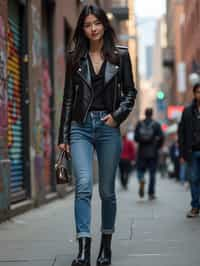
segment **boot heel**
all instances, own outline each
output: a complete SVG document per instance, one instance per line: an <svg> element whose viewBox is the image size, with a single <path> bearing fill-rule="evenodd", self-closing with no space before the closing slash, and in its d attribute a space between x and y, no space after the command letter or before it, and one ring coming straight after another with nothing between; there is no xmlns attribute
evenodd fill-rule
<svg viewBox="0 0 200 266"><path fill-rule="evenodd" d="M90 256L91 242L91 238L85 237L84 238L80 238L78 239L79 243L79 252L77 258L72 262L71 266L91 266L90 263Z"/></svg>
<svg viewBox="0 0 200 266"><path fill-rule="evenodd" d="M102 234L100 249L96 264L98 266L107 266L111 265L111 256L112 258L111 246L112 234Z"/></svg>

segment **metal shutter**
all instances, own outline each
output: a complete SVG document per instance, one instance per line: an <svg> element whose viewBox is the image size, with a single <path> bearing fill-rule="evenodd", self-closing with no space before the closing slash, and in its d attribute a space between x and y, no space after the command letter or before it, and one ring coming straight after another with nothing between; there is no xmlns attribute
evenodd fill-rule
<svg viewBox="0 0 200 266"><path fill-rule="evenodd" d="M9 156L11 163L11 179L10 184L11 198L11 202L15 202L21 200L25 198L24 181L24 164L23 139L22 98L22 81L23 83L21 72L21 57L20 53L22 49L22 35L20 21L20 17L19 6L17 1L9 1L8 35L8 40L7 53L8 59L7 63L8 83L8 140Z"/></svg>

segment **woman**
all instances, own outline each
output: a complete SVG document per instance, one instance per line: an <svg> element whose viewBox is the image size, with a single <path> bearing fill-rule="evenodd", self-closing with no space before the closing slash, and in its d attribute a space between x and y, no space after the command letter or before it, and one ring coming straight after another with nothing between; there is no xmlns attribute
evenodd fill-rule
<svg viewBox="0 0 200 266"><path fill-rule="evenodd" d="M116 210L116 200L114 187L116 171L119 162L121 149L121 142L119 126L121 122L125 120L133 107L136 94L133 80L130 60L127 48L117 48L115 45L115 34L104 11L100 7L89 5L84 7L79 17L73 38L74 44L74 50L68 53L67 60L67 66L59 138L59 148L71 153L72 159L72 165L76 179L75 184L75 215L76 229L79 246L79 252L77 258L72 262L72 266L86 266L90 265L90 256L91 234L90 228L91 214L92 180L93 150L96 150L99 166L99 191L102 204L101 216L102 214L101 229L102 233L100 251L97 260L97 265L111 265L111 240L115 222Z"/></svg>

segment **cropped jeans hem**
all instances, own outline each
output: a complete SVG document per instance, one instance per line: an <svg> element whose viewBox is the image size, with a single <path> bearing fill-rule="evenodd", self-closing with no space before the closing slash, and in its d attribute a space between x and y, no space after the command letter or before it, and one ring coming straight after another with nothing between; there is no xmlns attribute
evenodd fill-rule
<svg viewBox="0 0 200 266"><path fill-rule="evenodd" d="M111 234L112 234L116 231L113 229L101 229L102 234L108 235Z"/></svg>
<svg viewBox="0 0 200 266"><path fill-rule="evenodd" d="M86 232L79 232L81 233L77 233L76 237L77 239L82 238L87 238L85 237L90 238L91 238L91 234Z"/></svg>

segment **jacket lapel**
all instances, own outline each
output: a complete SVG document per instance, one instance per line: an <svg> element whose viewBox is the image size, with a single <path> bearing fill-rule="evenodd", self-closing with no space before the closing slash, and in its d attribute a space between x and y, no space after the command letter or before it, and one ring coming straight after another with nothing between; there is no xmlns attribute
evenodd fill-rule
<svg viewBox="0 0 200 266"><path fill-rule="evenodd" d="M105 74L105 87L113 77L117 74L119 70L119 66L117 65L111 64L111 63L107 61L106 63Z"/></svg>
<svg viewBox="0 0 200 266"><path fill-rule="evenodd" d="M77 71L77 72L81 77L88 85L90 87L92 86L91 81L91 75L90 71L89 64L87 57L88 56L85 56L81 59L79 67Z"/></svg>
<svg viewBox="0 0 200 266"><path fill-rule="evenodd" d="M77 71L77 72L85 81L88 85L90 87L92 87L91 80L91 74L89 66L89 64L87 56L85 56L81 59L79 67ZM105 86L107 85L118 72L119 70L119 66L111 63L107 61L106 63L105 72Z"/></svg>

